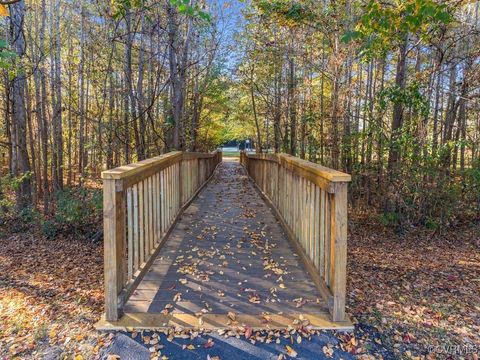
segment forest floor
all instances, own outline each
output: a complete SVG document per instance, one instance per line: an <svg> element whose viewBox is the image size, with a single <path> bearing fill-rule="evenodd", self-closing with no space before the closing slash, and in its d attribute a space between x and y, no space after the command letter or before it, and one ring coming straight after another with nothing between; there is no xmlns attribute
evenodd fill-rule
<svg viewBox="0 0 480 360"><path fill-rule="evenodd" d="M433 233L429 231L414 229L403 235L397 235L368 217L352 214L350 222L348 273L348 311L356 325L353 336L326 332L314 336L311 342L305 339L299 345L294 336L294 343L289 345L292 351L282 343L283 353L309 359L309 342L328 358L423 358L432 359L455 358L477 359L480 352L480 233L476 226ZM47 240L34 229L25 229L13 233L11 229L1 228L0 233L0 359L49 359L66 358L78 360L100 358L114 338L114 334L100 334L93 328L102 313L103 303L102 243L89 243L74 236ZM206 334L193 340L181 339L174 347L169 336L147 333L116 335L130 338L135 337L136 343L148 349L158 340L157 349L163 349L162 355L177 351L175 358L215 358L223 347L252 345L243 339L243 345L234 343L242 340L234 338L220 341L218 334ZM259 351L265 346L257 341Z"/></svg>

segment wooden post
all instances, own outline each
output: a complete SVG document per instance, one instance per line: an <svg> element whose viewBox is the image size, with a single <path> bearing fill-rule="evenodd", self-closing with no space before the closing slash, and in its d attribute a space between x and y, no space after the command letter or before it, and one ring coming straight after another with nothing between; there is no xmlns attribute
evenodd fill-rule
<svg viewBox="0 0 480 360"><path fill-rule="evenodd" d="M103 202L104 208L104 257L105 295L106 321L114 321L118 320L121 314L121 304L119 300L119 295L122 290L124 282L125 266L125 198L122 185L121 180L107 179L103 180L104 196Z"/></svg>
<svg viewBox="0 0 480 360"><path fill-rule="evenodd" d="M346 280L347 235L347 183L338 182L334 185L335 189L334 194L330 195L332 197L331 206L331 240L331 255L330 259L331 263L330 270L330 285L333 297L332 321L343 321L345 318Z"/></svg>

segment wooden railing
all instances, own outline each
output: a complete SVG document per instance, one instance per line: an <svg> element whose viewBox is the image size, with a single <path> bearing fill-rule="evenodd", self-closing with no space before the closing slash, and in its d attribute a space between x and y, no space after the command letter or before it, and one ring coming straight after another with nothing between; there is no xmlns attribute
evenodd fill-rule
<svg viewBox="0 0 480 360"><path fill-rule="evenodd" d="M123 306L150 266L167 237L178 217L211 176L215 168L222 160L222 152L216 152L212 154L173 152L153 158L102 172L104 199L104 244L106 312L106 320L115 321L121 316Z"/></svg>
<svg viewBox="0 0 480 360"><path fill-rule="evenodd" d="M266 154L260 155L247 154L242 151L240 161L272 207L280 220L297 252L301 257L310 274L327 302L333 321L343 321L345 316L347 235L347 184L351 179L350 175L340 172L285 154L270 155Z"/></svg>

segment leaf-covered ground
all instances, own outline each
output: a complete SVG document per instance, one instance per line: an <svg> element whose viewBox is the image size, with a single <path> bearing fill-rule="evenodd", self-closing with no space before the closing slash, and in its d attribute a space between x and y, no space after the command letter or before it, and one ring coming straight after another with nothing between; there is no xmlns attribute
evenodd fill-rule
<svg viewBox="0 0 480 360"><path fill-rule="evenodd" d="M91 244L83 240L57 238L53 240L44 239L33 230L0 237L0 359L53 359L62 358L66 354L68 358L85 359L93 358L102 344L100 335L92 328L102 312L103 304L103 266L102 247L98 244Z"/></svg>
<svg viewBox="0 0 480 360"><path fill-rule="evenodd" d="M245 340L245 331L231 334L162 334L148 333L126 334L150 354L159 357L202 359L231 358L232 354L249 354L250 358L287 358L294 355L298 358L416 358L438 359L451 358L478 359L480 343L480 240L478 228L472 227L437 233L417 230L398 236L367 218L351 216L349 246L348 311L357 323L354 336L324 332L319 335L294 332L275 334L246 333L249 339ZM33 230L4 235L0 239L0 359L92 359L107 355L115 344L115 335L99 334L92 328L102 312L103 301L102 244L91 244L83 240L58 238L54 240L45 240Z"/></svg>
<svg viewBox="0 0 480 360"><path fill-rule="evenodd" d="M393 350L396 356L426 356L430 358L468 358L477 359L480 352L480 226L473 226L441 232L417 230L401 235L397 235L371 220L357 216L352 216L350 227L348 269L349 311L359 323L374 326L381 333L380 341Z"/></svg>

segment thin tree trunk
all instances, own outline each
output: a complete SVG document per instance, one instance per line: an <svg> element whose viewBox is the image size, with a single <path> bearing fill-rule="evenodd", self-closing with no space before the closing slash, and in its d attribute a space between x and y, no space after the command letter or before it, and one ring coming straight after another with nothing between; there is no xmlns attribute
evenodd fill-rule
<svg viewBox="0 0 480 360"><path fill-rule="evenodd" d="M16 171L15 175L19 178L19 183L16 191L17 203L17 209L21 211L32 204L30 169L29 158L27 148L27 122L25 98L25 92L27 84L25 74L21 69L16 74L12 81L12 96L13 108L12 125L15 130L16 146ZM16 53L19 59L22 59L25 53L25 41L23 25L24 25L25 7L25 1L22 0L10 6L10 28L12 43L12 47Z"/></svg>

